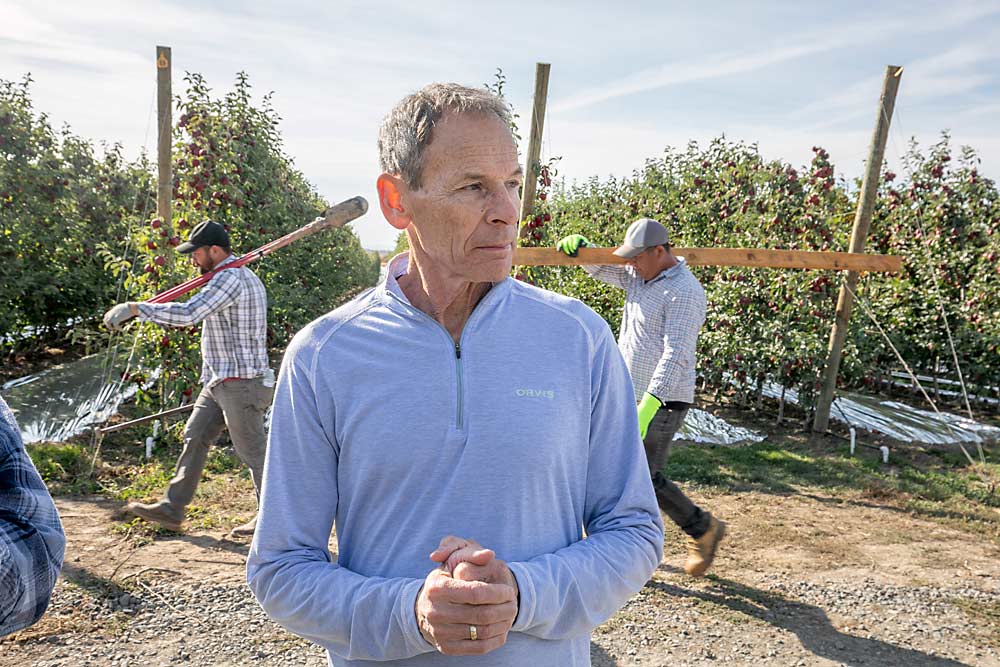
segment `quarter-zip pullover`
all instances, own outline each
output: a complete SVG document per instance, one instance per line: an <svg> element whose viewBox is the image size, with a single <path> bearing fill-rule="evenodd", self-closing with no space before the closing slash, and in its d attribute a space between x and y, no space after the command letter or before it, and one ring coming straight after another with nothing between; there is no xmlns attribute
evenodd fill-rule
<svg viewBox="0 0 1000 667"><path fill-rule="evenodd" d="M385 282L308 326L295 337L285 356L276 391L258 526L248 561L248 582L267 614L288 629L328 648L332 665L354 666L373 660L399 665L590 665L590 632L644 585L662 557L663 531L639 435L630 377L606 322L580 302L509 279L495 284L474 309L457 345L442 325L410 304L395 280L406 271L406 254L394 258ZM521 590L519 613L505 646L484 656L442 657L419 633L413 607L424 578L436 565L427 556L447 534L475 539L507 562ZM339 552L335 560L326 546L335 523Z"/></svg>

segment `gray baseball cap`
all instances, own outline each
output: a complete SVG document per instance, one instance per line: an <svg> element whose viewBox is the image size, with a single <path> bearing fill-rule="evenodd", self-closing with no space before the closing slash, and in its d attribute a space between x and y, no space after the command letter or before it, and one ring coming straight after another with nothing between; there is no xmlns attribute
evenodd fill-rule
<svg viewBox="0 0 1000 667"><path fill-rule="evenodd" d="M630 258L634 257L648 248L669 243L669 235L667 229L659 222L650 218L640 218L631 224L627 230L623 244L613 252L614 255L625 258Z"/></svg>

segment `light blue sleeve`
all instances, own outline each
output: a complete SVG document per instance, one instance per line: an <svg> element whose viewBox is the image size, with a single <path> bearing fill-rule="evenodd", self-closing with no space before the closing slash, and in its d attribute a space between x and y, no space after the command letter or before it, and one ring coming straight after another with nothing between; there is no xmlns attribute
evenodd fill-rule
<svg viewBox="0 0 1000 667"><path fill-rule="evenodd" d="M635 416L635 399L629 375L609 329L605 323L597 336L593 359L590 452L584 513L585 539L552 553L539 556L526 561L508 563L520 589L520 608L513 630L545 639L564 639L588 633L606 620L646 583L662 558L664 533Z"/></svg>
<svg viewBox="0 0 1000 667"><path fill-rule="evenodd" d="M333 563L328 544L338 505L338 450L330 423L324 423L317 407L316 386L310 365L316 352L313 346L296 339L286 352L275 393L257 528L247 562L247 582L265 612L275 621L292 632L317 643L347 659L389 660L406 658L434 650L419 633L413 606L423 581L419 579L367 577Z"/></svg>

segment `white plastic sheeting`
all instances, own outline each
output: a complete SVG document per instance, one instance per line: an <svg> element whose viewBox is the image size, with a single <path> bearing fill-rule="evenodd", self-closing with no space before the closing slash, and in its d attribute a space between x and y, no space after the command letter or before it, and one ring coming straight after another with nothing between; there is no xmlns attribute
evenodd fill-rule
<svg viewBox="0 0 1000 667"><path fill-rule="evenodd" d="M135 384L120 385L118 381L121 363L117 364L108 383L102 382L107 375L104 364L105 354L93 355L6 383L0 389L0 393L13 409L26 442L65 440L96 424L103 423L117 411L122 402L135 394ZM1000 442L1000 428L980 423L958 415L947 413L938 414L899 403L851 393L842 393L832 407L831 418L855 427L881 433L901 441L934 444ZM692 408L675 439L702 444L730 445L763 441L766 436L747 428L731 424L702 410ZM773 383L764 387L765 396L780 398L781 387ZM795 390L785 389L785 401L799 403Z"/></svg>
<svg viewBox="0 0 1000 667"><path fill-rule="evenodd" d="M989 443L1000 441L1000 428L980 423L968 418L949 413L937 413L912 407L902 403L846 392L840 392L840 397L835 400L831 408L830 418L852 426L883 434L903 442L919 442L928 444ZM772 384L764 386L764 395L779 399L782 389L777 384ZM798 393L791 389L785 389L785 400L790 403L798 403Z"/></svg>
<svg viewBox="0 0 1000 667"><path fill-rule="evenodd" d="M682 427L675 436L674 440L683 440L701 444L731 445L742 443L753 443L763 441L766 436L746 428L730 424L724 420L702 410L691 408L688 413Z"/></svg>
<svg viewBox="0 0 1000 667"><path fill-rule="evenodd" d="M0 394L13 410L25 442L50 441L64 441L94 425L102 423L115 413L123 401L135 394L137 388L132 382L122 386L118 381L121 368L115 368L108 383L103 381L107 375L105 368L106 354L94 354L72 362L52 367L41 372L5 383L0 389Z"/></svg>
<svg viewBox="0 0 1000 667"><path fill-rule="evenodd" d="M134 384L120 386L118 380L121 364L117 364L108 383L102 381L107 375L104 364L105 355L93 355L9 382L0 387L0 393L15 412L25 442L50 441L64 441L94 425L103 423L117 411L122 402L134 395L136 388ZM700 409L691 409L675 438L701 444L729 445L764 440L765 436L746 428L733 425Z"/></svg>

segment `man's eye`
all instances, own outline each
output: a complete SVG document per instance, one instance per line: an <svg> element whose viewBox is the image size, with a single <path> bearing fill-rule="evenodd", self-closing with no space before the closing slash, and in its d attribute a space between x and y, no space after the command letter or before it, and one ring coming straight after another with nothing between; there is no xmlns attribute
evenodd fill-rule
<svg viewBox="0 0 1000 667"><path fill-rule="evenodd" d="M513 181L508 181L507 186L510 189L517 189L521 187L521 182L517 180L511 180Z"/></svg>
<svg viewBox="0 0 1000 667"><path fill-rule="evenodd" d="M482 187L481 183L473 183L465 186L464 189L468 190L477 191L482 189Z"/></svg>

